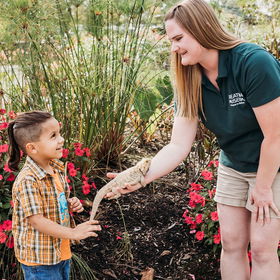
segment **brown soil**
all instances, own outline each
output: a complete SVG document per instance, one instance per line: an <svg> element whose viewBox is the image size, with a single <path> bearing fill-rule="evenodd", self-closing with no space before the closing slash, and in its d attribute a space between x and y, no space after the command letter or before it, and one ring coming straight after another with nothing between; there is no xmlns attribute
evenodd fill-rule
<svg viewBox="0 0 280 280"><path fill-rule="evenodd" d="M145 188L131 194L122 197L117 201L103 200L99 208L97 218L103 226L98 238L89 238L74 246L73 251L82 257L93 270L97 279L102 280L112 279L125 280L143 279L148 280L154 279L187 280L219 280L219 254L214 255L211 248L200 242L194 240L193 235L189 234L189 228L183 221L182 216L187 204L185 170L183 164L169 175L154 182ZM148 154L154 155L158 149L158 145L149 144L149 147L145 146L145 151L134 150L135 154L131 158L138 154L142 157ZM124 168L132 166L134 160L125 159ZM144 278L143 274L149 267L153 277ZM88 219L89 215L85 214L79 217L80 222ZM104 183L95 179L96 184L99 189Z"/></svg>

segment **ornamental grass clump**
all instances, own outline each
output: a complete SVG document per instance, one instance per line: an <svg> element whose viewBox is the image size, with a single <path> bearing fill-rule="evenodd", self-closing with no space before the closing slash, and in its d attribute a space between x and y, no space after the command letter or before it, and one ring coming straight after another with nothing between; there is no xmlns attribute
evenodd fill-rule
<svg viewBox="0 0 280 280"><path fill-rule="evenodd" d="M52 2L36 1L9 1L2 7L7 16L3 22L7 25L11 24L21 42L11 43L7 40L1 46L1 53L5 60L0 60L5 75L9 77L10 85L5 85L5 102L18 111L28 111L36 109L49 111L64 124L63 131L67 144L77 140L94 151L96 160L106 162L118 160L125 146L125 131L128 115L132 108L135 95L140 93L151 80L153 75L147 70L146 63L151 60L150 55L157 41L147 43L151 24L155 9L144 10L144 0L130 2L125 13L118 9L117 1L75 1L57 0ZM23 77L19 82L18 76ZM52 23L49 29L47 27Z"/></svg>

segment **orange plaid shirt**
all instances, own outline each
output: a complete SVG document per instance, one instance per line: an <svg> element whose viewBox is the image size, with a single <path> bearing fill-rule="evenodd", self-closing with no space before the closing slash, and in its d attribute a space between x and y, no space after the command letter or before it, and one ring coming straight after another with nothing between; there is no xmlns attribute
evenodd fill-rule
<svg viewBox="0 0 280 280"><path fill-rule="evenodd" d="M57 238L41 233L32 227L28 221L27 217L37 214L39 214L61 225L61 219L59 211L58 191L54 184L54 178L40 167L28 156L24 166L18 175L14 183L12 193L12 199L14 204L13 215L13 230L15 254L18 260L25 262L36 264L49 265L58 264L61 260L61 245L62 239ZM58 160L52 160L51 165L58 174L58 177L64 189L66 199L69 198L70 192L68 185L65 179L64 168L63 163ZM70 215L71 228L75 224L73 219Z"/></svg>

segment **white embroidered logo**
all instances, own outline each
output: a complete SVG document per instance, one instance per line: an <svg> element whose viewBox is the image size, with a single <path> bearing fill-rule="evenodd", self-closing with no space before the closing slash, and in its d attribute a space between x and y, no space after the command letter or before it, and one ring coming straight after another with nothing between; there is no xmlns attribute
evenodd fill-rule
<svg viewBox="0 0 280 280"><path fill-rule="evenodd" d="M230 94L229 97L229 105L231 106L235 106L243 104L245 104L245 99L242 93L232 93L234 94Z"/></svg>

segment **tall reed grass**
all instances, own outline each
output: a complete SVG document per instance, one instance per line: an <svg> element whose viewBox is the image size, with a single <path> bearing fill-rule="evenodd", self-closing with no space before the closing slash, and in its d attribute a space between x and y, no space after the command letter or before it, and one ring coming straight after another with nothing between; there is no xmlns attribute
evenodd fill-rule
<svg viewBox="0 0 280 280"><path fill-rule="evenodd" d="M144 10L144 0L131 2L125 13L119 11L115 1L79 1L55 0L53 6L49 7L51 14L54 18L52 27L47 31L42 18L34 22L30 17L38 9L39 1L31 1L17 0L22 3L14 6L18 18L12 20L17 26L22 41L20 46L2 44L2 55L7 59L1 61L2 67L12 69L12 76L6 72L11 82L10 88L5 91L3 99L6 103L10 103L12 108L17 112L38 109L51 111L54 115L63 125L63 133L67 143L78 141L91 148L95 158L107 162L118 159L124 147L125 138L124 133L127 122L127 117L133 105L134 98L153 75L145 70L145 64L158 41L149 41L148 37L155 9ZM23 83L17 79L18 75L13 71L15 65L20 68L20 73L23 77Z"/></svg>

